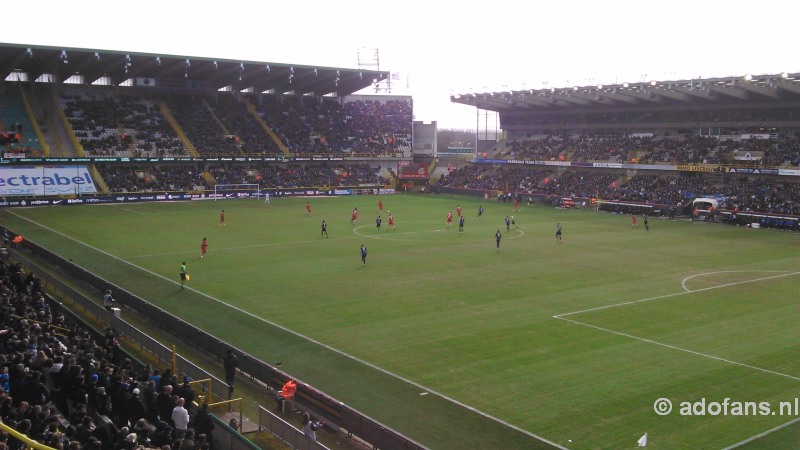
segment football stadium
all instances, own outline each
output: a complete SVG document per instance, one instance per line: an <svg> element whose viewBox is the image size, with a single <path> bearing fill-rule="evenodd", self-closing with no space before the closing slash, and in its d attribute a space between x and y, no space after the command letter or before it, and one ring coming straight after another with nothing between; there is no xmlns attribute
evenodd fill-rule
<svg viewBox="0 0 800 450"><path fill-rule="evenodd" d="M800 446L800 296L800 74L786 73L453 94L450 101L499 117L497 138L467 132L469 143L448 141L434 123L415 122L411 96L358 93L391 76L385 71L0 43L0 125L4 150L0 165L2 252L2 433L9 446L36 448L88 448L363 449L780 449Z"/></svg>

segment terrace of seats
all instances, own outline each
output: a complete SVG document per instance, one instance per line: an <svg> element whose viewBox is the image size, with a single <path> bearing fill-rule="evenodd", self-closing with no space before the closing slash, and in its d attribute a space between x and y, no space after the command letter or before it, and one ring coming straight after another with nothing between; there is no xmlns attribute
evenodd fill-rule
<svg viewBox="0 0 800 450"><path fill-rule="evenodd" d="M301 187L331 187L361 185L385 185L389 182L379 176L380 168L372 168L369 164L311 165L289 164L291 165L266 165L254 166L232 165L211 165L207 170L214 178L217 184L233 184L254 183L259 184L263 189ZM111 192L191 191L203 189L207 187L202 175L203 170L193 165L133 165L97 164L98 169Z"/></svg>
<svg viewBox="0 0 800 450"><path fill-rule="evenodd" d="M657 175L639 174L628 178L622 173L595 172L583 170L572 170L516 168L494 168L484 165L470 165L455 170L437 184L444 186L539 195L589 197L643 203L672 205L683 204L701 195L716 195L724 199L720 206L724 208L778 214L800 215L800 182L766 178L754 178L743 175L729 174L722 180L715 180L701 173L681 173L673 175Z"/></svg>
<svg viewBox="0 0 800 450"><path fill-rule="evenodd" d="M1 143L5 150L14 153L24 153L29 156L40 155L42 151L42 146L34 132L34 128L26 111L25 104L18 91L14 89L9 89L6 93L0 96L0 133L8 131L9 137L8 141ZM14 134L19 134L19 140L14 139Z"/></svg>
<svg viewBox="0 0 800 450"><path fill-rule="evenodd" d="M518 159L619 162L633 162L645 164L755 164L766 166L800 166L800 138L778 137L767 139L729 139L723 140L716 137L690 136L656 136L652 137L608 136L543 136L532 138L518 139L505 142L501 155L505 157ZM738 160L736 156L750 154L763 154L762 158L750 161Z"/></svg>
<svg viewBox="0 0 800 450"><path fill-rule="evenodd" d="M127 94L120 94L110 89L88 88L76 86L63 88L60 93L61 106L75 134L82 146L86 156L177 156L186 154L179 138L161 113L158 105L149 100ZM122 136L128 136L130 140L125 140Z"/></svg>

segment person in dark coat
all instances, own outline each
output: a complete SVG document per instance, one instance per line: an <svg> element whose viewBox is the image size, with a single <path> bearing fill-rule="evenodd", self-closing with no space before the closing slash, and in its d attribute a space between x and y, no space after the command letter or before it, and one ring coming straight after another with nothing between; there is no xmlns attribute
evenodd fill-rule
<svg viewBox="0 0 800 450"><path fill-rule="evenodd" d="M211 442L212 431L214 430L215 424L208 410L208 403L203 403L202 407L197 413L194 420L194 426L198 434L202 434L206 435L209 442Z"/></svg>
<svg viewBox="0 0 800 450"><path fill-rule="evenodd" d="M172 397L173 389L171 385L165 385L161 393L159 393L156 399L156 403L159 419L172 426L171 414L175 406Z"/></svg>
<svg viewBox="0 0 800 450"><path fill-rule="evenodd" d="M224 362L225 378L226 385L227 383L229 387L229 396L233 393L234 387L234 382L237 366L238 368L238 360L235 354L232 349L228 349Z"/></svg>
<svg viewBox="0 0 800 450"><path fill-rule="evenodd" d="M130 424L134 424L141 419L145 418L146 412L145 406L140 397L140 391L138 388L134 388L131 395L128 399L128 419Z"/></svg>

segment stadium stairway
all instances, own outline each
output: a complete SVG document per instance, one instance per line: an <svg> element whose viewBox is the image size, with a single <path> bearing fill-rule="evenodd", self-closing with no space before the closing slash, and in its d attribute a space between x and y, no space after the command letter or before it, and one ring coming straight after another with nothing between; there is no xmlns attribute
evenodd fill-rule
<svg viewBox="0 0 800 450"><path fill-rule="evenodd" d="M74 132L74 130L65 113L62 106L57 92L53 89L53 100L55 105L59 105L56 109L60 121L67 133L67 140L72 143L73 146L78 157L85 157L86 155L83 147Z"/></svg>
<svg viewBox="0 0 800 450"><path fill-rule="evenodd" d="M248 99L244 98L242 99L245 104L248 111L260 125L282 152L285 156L291 156L291 152L267 123L261 116L253 105Z"/></svg>
<svg viewBox="0 0 800 450"><path fill-rule="evenodd" d="M26 114L25 120L29 122L28 134L32 132L35 134L36 138L35 142L31 142L28 138L26 145L29 145L34 150L39 152L45 156L49 156L49 148L44 139L44 137L37 121L31 104L21 83L19 87L22 101L23 102Z"/></svg>
<svg viewBox="0 0 800 450"><path fill-rule="evenodd" d="M203 171L202 174L203 178L208 185L211 186L217 184L217 181L213 175L213 174L207 171Z"/></svg>
<svg viewBox="0 0 800 450"><path fill-rule="evenodd" d="M160 100L159 105L162 114L167 121L178 136L187 152L191 157L200 157L199 153L195 146L191 142L186 134L164 101Z"/></svg>
<svg viewBox="0 0 800 450"><path fill-rule="evenodd" d="M218 125L223 132L224 135L230 135L232 134L223 123L216 114L211 106L210 106L205 98L200 98L203 105L207 110L213 119Z"/></svg>

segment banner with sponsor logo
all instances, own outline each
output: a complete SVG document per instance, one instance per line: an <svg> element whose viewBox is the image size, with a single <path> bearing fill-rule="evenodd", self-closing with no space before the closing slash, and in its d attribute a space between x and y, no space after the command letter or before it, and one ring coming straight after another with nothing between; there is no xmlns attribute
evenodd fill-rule
<svg viewBox="0 0 800 450"><path fill-rule="evenodd" d="M720 171L720 166L716 165L700 164L677 164L675 169L679 171L700 172L716 172Z"/></svg>
<svg viewBox="0 0 800 450"><path fill-rule="evenodd" d="M778 169L778 175L796 176L800 176L800 170L796 169Z"/></svg>
<svg viewBox="0 0 800 450"><path fill-rule="evenodd" d="M767 168L742 168L730 167L728 170L729 173L752 174L758 174L779 175L779 169Z"/></svg>
<svg viewBox="0 0 800 450"><path fill-rule="evenodd" d="M402 179L428 179L428 165L424 163L420 163L409 161L399 161L397 167L397 178Z"/></svg>
<svg viewBox="0 0 800 450"><path fill-rule="evenodd" d="M6 197L19 196L41 196L87 194L92 194L97 192L95 185L86 166L58 166L10 166L0 167L0 196Z"/></svg>

